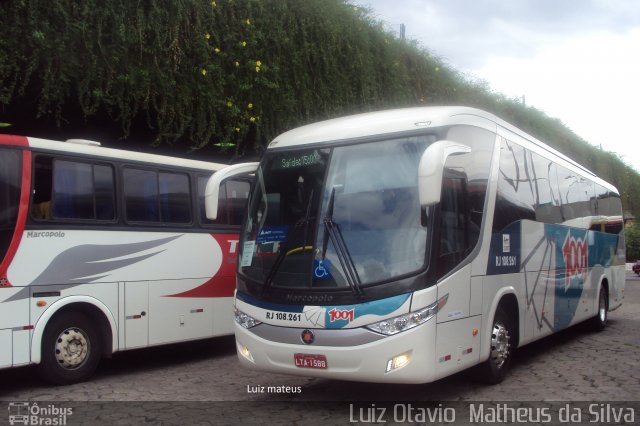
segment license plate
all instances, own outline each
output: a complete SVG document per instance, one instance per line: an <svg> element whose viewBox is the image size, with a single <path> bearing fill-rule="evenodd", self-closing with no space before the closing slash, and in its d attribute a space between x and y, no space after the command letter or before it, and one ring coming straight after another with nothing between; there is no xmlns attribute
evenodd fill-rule
<svg viewBox="0 0 640 426"><path fill-rule="evenodd" d="M294 356L294 360L296 367L302 368L319 369L324 369L328 368L326 356L317 354L305 354L296 353Z"/></svg>

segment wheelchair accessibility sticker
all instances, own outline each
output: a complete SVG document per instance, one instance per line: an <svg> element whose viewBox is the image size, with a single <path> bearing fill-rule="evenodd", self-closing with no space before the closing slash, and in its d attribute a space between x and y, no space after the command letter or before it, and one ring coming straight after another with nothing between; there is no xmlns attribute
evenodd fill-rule
<svg viewBox="0 0 640 426"><path fill-rule="evenodd" d="M330 261L328 259L320 260L314 259L314 278L320 280L327 280L331 279L330 269L331 265Z"/></svg>

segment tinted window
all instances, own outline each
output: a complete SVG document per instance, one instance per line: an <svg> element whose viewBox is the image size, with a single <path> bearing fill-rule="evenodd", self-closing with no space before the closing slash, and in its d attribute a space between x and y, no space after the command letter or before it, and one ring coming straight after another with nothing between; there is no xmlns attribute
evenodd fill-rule
<svg viewBox="0 0 640 426"><path fill-rule="evenodd" d="M191 222L191 200L189 178L186 174L162 172L127 167L123 170L126 217L129 222L149 222L177 224L187 224Z"/></svg>
<svg viewBox="0 0 640 426"><path fill-rule="evenodd" d="M500 149L500 163L495 211L494 215L493 232L497 232L503 229L508 225L519 220L536 220L534 203L536 198L534 192L535 187L532 180L533 170L530 158L523 147L503 139Z"/></svg>
<svg viewBox="0 0 640 426"><path fill-rule="evenodd" d="M557 183L557 167L552 161L541 156L535 153L531 153L532 165L532 175L535 197L535 208L536 220L547 223L558 223L562 222L562 214L560 206Z"/></svg>
<svg viewBox="0 0 640 426"><path fill-rule="evenodd" d="M246 202L250 191L250 182L246 180L229 180L224 182L221 187L219 195L218 216L216 220L209 220L206 216L204 201L204 193L209 176L202 176L198 178L198 191L200 215L202 224L235 225L241 225L243 220L246 206Z"/></svg>
<svg viewBox="0 0 640 426"><path fill-rule="evenodd" d="M596 184L595 186L596 210L596 217L590 229L613 234L619 234L623 229L622 206L621 200L619 195L606 189L606 188Z"/></svg>
<svg viewBox="0 0 640 426"><path fill-rule="evenodd" d="M109 166L104 166L98 165L94 167L94 189L96 216L96 219L105 220L111 220L115 218L115 205L114 201L115 197L114 190L114 184L113 169Z"/></svg>
<svg viewBox="0 0 640 426"><path fill-rule="evenodd" d="M456 126L449 129L446 139L463 143L471 147L471 154L451 156L447 158L447 167L461 171L466 177L465 187L466 191L466 206L471 224L471 232L469 244L474 247L478 236L473 234L473 229L478 230L481 226L484 213L488 179L493 155L496 136L493 132L470 126Z"/></svg>
<svg viewBox="0 0 640 426"><path fill-rule="evenodd" d="M159 193L161 217L163 222L176 223L188 223L191 221L190 206L191 208L189 185L189 180L187 175L179 174L159 173Z"/></svg>
<svg viewBox="0 0 640 426"><path fill-rule="evenodd" d="M493 232L499 231L514 221L528 219L548 223L556 223L587 228L596 213L597 201L607 199L606 190L596 193L597 188L591 180L535 153L531 152L512 142L504 140L501 145L500 168Z"/></svg>
<svg viewBox="0 0 640 426"><path fill-rule="evenodd" d="M153 171L127 168L123 170L126 219L130 221L159 222L160 218L158 203L158 182L157 173Z"/></svg>
<svg viewBox="0 0 640 426"><path fill-rule="evenodd" d="M440 208L439 245L439 251L437 265L437 276L441 277L451 270L464 259L470 247L470 238L477 240L477 232L471 237L469 227L470 223L468 213L467 201L466 176L462 173L447 169L443 178Z"/></svg>
<svg viewBox="0 0 640 426"><path fill-rule="evenodd" d="M53 185L53 217L67 219L94 219L93 186L92 166L89 164L55 160L54 162Z"/></svg>
<svg viewBox="0 0 640 426"><path fill-rule="evenodd" d="M250 181L234 180L229 181L225 182L225 207L227 211L228 223L230 225L241 225L243 220L247 201L250 189Z"/></svg>
<svg viewBox="0 0 640 426"><path fill-rule="evenodd" d="M608 190L600 185L596 185L596 194L597 214L603 216L617 216L621 215L622 210L620 196L617 194Z"/></svg>
<svg viewBox="0 0 640 426"><path fill-rule="evenodd" d="M593 203L594 195L593 185L590 181L578 174L562 167L558 167L557 177L558 181L558 189L561 207L563 222L586 218L595 215L595 203Z"/></svg>
<svg viewBox="0 0 640 426"><path fill-rule="evenodd" d="M42 220L60 219L99 220L113 220L115 216L114 177L113 167L106 165L98 165L85 162L57 159L39 155L34 162L34 183L31 212L32 218Z"/></svg>
<svg viewBox="0 0 640 426"><path fill-rule="evenodd" d="M7 149L0 149L0 262L1 262L10 244L14 231L17 219L20 199L21 171L21 155L20 151Z"/></svg>
<svg viewBox="0 0 640 426"><path fill-rule="evenodd" d="M494 150L496 137L494 133L486 130L470 126L455 126L448 130L446 139L463 143L471 148L471 152L467 154L451 156L447 158L443 177L438 228L439 236L439 250L437 250L436 269L437 276L441 277L453 269L471 253L478 242L484 214L488 178Z"/></svg>

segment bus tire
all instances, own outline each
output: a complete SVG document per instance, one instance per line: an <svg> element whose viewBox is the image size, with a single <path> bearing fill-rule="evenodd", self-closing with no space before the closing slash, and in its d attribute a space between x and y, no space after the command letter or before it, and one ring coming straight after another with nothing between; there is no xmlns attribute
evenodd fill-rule
<svg viewBox="0 0 640 426"><path fill-rule="evenodd" d="M603 285L601 285L599 293L597 314L590 321L591 328L595 331L601 331L605 329L607 321L608 315L608 305L607 301L608 297L608 293L606 287Z"/></svg>
<svg viewBox="0 0 640 426"><path fill-rule="evenodd" d="M46 381L55 385L64 385L81 382L89 378L95 371L100 360L102 351L100 338L96 327L87 316L79 312L66 312L56 316L47 326L44 332L42 340L42 356L39 371L42 378Z"/></svg>
<svg viewBox="0 0 640 426"><path fill-rule="evenodd" d="M513 345L511 341L514 335L513 327L513 323L503 309L498 306L491 327L490 354L488 359L477 367L476 374L479 380L488 384L497 384L503 381L506 376L512 360L513 352Z"/></svg>

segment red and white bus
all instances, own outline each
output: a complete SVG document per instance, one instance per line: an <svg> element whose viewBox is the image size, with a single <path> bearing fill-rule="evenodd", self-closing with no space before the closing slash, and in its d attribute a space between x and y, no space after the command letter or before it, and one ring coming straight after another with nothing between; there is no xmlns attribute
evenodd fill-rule
<svg viewBox="0 0 640 426"><path fill-rule="evenodd" d="M244 178L227 181L220 199L220 217L214 221L207 219L204 212L204 191L207 179L225 165L106 148L95 142L80 140L60 141L0 134L0 369L36 363L45 379L58 385L86 380L95 370L102 357L124 350L231 334L238 232L251 182Z"/></svg>

